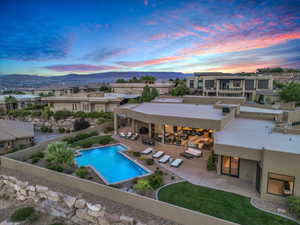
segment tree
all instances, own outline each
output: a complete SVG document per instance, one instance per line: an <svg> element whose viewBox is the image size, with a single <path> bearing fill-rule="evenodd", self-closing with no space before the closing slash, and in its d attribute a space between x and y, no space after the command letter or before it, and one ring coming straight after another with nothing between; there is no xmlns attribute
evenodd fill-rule
<svg viewBox="0 0 300 225"><path fill-rule="evenodd" d="M135 185L133 186L134 188L135 189L141 192L142 193L144 193L150 190L152 190L152 188L148 179L139 179Z"/></svg>
<svg viewBox="0 0 300 225"><path fill-rule="evenodd" d="M48 161L65 166L70 165L73 163L74 155L74 151L70 149L67 143L65 142L56 142L48 145L47 150L46 157Z"/></svg>
<svg viewBox="0 0 300 225"><path fill-rule="evenodd" d="M141 82L152 84L155 83L156 79L154 76L145 75L147 76L142 76L140 79Z"/></svg>
<svg viewBox="0 0 300 225"><path fill-rule="evenodd" d="M135 77L132 77L129 81L129 83L138 83L141 81L139 80L134 76Z"/></svg>
<svg viewBox="0 0 300 225"><path fill-rule="evenodd" d="M150 92L151 100L152 100L159 96L159 93L157 89L155 88L151 88L151 94Z"/></svg>
<svg viewBox="0 0 300 225"><path fill-rule="evenodd" d="M17 103L17 99L13 96L9 96L5 97L5 102L8 103L12 104Z"/></svg>
<svg viewBox="0 0 300 225"><path fill-rule="evenodd" d="M285 102L300 102L300 84L295 83L291 83L286 85L281 89L280 94L280 99Z"/></svg>
<svg viewBox="0 0 300 225"><path fill-rule="evenodd" d="M172 88L171 95L174 96L181 96L189 94L189 89L186 85L185 82L181 81L173 90Z"/></svg>
<svg viewBox="0 0 300 225"><path fill-rule="evenodd" d="M80 91L79 87L77 86L75 87L73 87L72 90L73 93L79 93Z"/></svg>
<svg viewBox="0 0 300 225"><path fill-rule="evenodd" d="M125 79L121 78L118 79L114 82L119 83L127 83L127 81Z"/></svg>
<svg viewBox="0 0 300 225"><path fill-rule="evenodd" d="M147 84L143 89L142 95L141 97L143 102L150 102L152 100L151 97L151 91L149 86Z"/></svg>

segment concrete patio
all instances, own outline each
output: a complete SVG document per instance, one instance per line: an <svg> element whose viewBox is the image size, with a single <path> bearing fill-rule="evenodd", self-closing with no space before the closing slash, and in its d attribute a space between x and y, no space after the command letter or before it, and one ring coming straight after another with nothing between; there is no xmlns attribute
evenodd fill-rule
<svg viewBox="0 0 300 225"><path fill-rule="evenodd" d="M185 150L183 146L169 145L156 142L156 145L153 147L155 151L164 151L166 155L170 155L173 158L182 158L184 161L182 165L178 168L171 167L169 163L165 164L161 164L157 163L162 167L172 172L178 176L183 178L191 183L198 185L205 186L220 190L231 192L253 198L258 197L258 194L255 188L254 184L234 177L219 175L214 171L207 171L206 167L208 158L212 151L204 150L203 153L203 157L200 158L186 159L179 155ZM119 142L124 144L132 150L137 151L142 151L149 146L142 144L141 138L135 141L122 138L115 136L115 137ZM147 156L151 158L151 155Z"/></svg>

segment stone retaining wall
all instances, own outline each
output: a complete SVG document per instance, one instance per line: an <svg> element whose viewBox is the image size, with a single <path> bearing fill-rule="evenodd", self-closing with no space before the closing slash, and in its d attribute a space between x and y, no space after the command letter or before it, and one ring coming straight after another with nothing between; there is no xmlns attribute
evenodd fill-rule
<svg viewBox="0 0 300 225"><path fill-rule="evenodd" d="M93 204L86 201L85 199L72 196L53 191L44 186L38 185L32 185L25 181L21 181L12 176L0 175L0 198L15 200L32 204L38 210L53 216L62 217L77 224L83 225L87 224L108 225L134 225L132 224L141 225L145 224L135 220L136 219L125 215L111 214L106 211L105 206L98 204Z"/></svg>

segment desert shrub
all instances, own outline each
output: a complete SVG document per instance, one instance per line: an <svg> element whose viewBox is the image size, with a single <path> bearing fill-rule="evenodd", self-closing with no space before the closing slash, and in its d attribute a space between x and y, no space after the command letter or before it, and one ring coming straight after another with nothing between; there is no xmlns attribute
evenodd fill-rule
<svg viewBox="0 0 300 225"><path fill-rule="evenodd" d="M114 139L110 136L99 136L101 137L97 137L97 142L98 144L103 145L109 144L109 143L114 141Z"/></svg>
<svg viewBox="0 0 300 225"><path fill-rule="evenodd" d="M98 118L96 123L99 125L103 124L106 120L107 119L100 117L102 118Z"/></svg>
<svg viewBox="0 0 300 225"><path fill-rule="evenodd" d="M42 113L41 111L33 111L31 114L32 117L40 117Z"/></svg>
<svg viewBox="0 0 300 225"><path fill-rule="evenodd" d="M216 170L216 165L213 158L213 155L210 155L207 162L207 170L212 171L212 170Z"/></svg>
<svg viewBox="0 0 300 225"><path fill-rule="evenodd" d="M141 155L141 153L139 152L135 152L134 150L133 155L133 156L138 157L142 156Z"/></svg>
<svg viewBox="0 0 300 225"><path fill-rule="evenodd" d="M50 126L46 126L44 125L40 128L41 132L45 133L49 133L53 132L53 130Z"/></svg>
<svg viewBox="0 0 300 225"><path fill-rule="evenodd" d="M68 111L58 111L54 113L53 116L55 120L59 120L68 118L68 117L72 116L72 112Z"/></svg>
<svg viewBox="0 0 300 225"><path fill-rule="evenodd" d="M19 144L13 148L12 152L14 152L22 150L26 148L26 145L22 144Z"/></svg>
<svg viewBox="0 0 300 225"><path fill-rule="evenodd" d="M171 176L171 180L174 180L176 178L173 176Z"/></svg>
<svg viewBox="0 0 300 225"><path fill-rule="evenodd" d="M18 222L23 221L31 219L29 218L35 215L35 209L32 207L23 207L25 208L20 208L15 211L10 218L11 221L14 222Z"/></svg>
<svg viewBox="0 0 300 225"><path fill-rule="evenodd" d="M62 166L54 164L50 164L46 166L46 168L51 170L59 172L63 172L64 170Z"/></svg>
<svg viewBox="0 0 300 225"><path fill-rule="evenodd" d="M77 120L76 119L73 126L75 131L77 131L85 129L89 127L90 125L90 123L86 120L83 118L81 118Z"/></svg>
<svg viewBox="0 0 300 225"><path fill-rule="evenodd" d="M137 180L137 182L138 183L134 184L133 188L143 193L147 191L152 190L152 185L151 187L150 183L149 179L144 178L146 179L141 179Z"/></svg>
<svg viewBox="0 0 300 225"><path fill-rule="evenodd" d="M113 131L114 129L113 125L108 125L110 126L105 127L103 131L105 133L109 133Z"/></svg>
<svg viewBox="0 0 300 225"><path fill-rule="evenodd" d="M147 178L149 181L150 186L154 189L156 189L162 186L163 184L163 179L162 174L161 174L157 172L155 172L155 173L151 175L148 177Z"/></svg>
<svg viewBox="0 0 300 225"><path fill-rule="evenodd" d="M87 117L87 113L86 113L82 111L77 111L79 112L74 113L74 117L79 118L86 118Z"/></svg>
<svg viewBox="0 0 300 225"><path fill-rule="evenodd" d="M66 129L65 131L65 128L61 127L58 129L59 133L65 133Z"/></svg>
<svg viewBox="0 0 300 225"><path fill-rule="evenodd" d="M83 167L79 167L81 168L76 169L75 173L76 175L77 176L81 178L86 178L89 172L88 172L87 168Z"/></svg>
<svg viewBox="0 0 300 225"><path fill-rule="evenodd" d="M92 140L82 140L79 145L80 147L85 148L91 147L94 143Z"/></svg>
<svg viewBox="0 0 300 225"><path fill-rule="evenodd" d="M300 218L300 197L291 196L287 198L288 207L290 212L294 214L299 218Z"/></svg>
<svg viewBox="0 0 300 225"><path fill-rule="evenodd" d="M146 164L149 165L149 166L154 164L154 160L152 158L149 158L145 159Z"/></svg>
<svg viewBox="0 0 300 225"><path fill-rule="evenodd" d="M96 136L99 134L98 131L92 131L89 133L89 137Z"/></svg>
<svg viewBox="0 0 300 225"><path fill-rule="evenodd" d="M40 161L44 156L45 155L44 152L38 152L34 153L31 157L32 161L33 164L34 162L34 164Z"/></svg>

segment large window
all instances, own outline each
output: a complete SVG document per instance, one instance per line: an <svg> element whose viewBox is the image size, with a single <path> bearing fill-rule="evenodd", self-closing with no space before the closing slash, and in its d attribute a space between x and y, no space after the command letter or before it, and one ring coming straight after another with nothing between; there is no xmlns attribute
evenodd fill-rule
<svg viewBox="0 0 300 225"><path fill-rule="evenodd" d="M269 80L258 80L258 89L268 89L269 87Z"/></svg>
<svg viewBox="0 0 300 225"><path fill-rule="evenodd" d="M239 171L240 163L240 159L236 157L224 156L222 156L222 166L221 170L222 174L237 177L239 177Z"/></svg>
<svg viewBox="0 0 300 225"><path fill-rule="evenodd" d="M190 80L189 83L190 88L194 88L194 80Z"/></svg>
<svg viewBox="0 0 300 225"><path fill-rule="evenodd" d="M270 194L285 196L288 196L293 195L294 189L295 178L294 176L290 176L273 173L268 173L268 179L267 192Z"/></svg>

